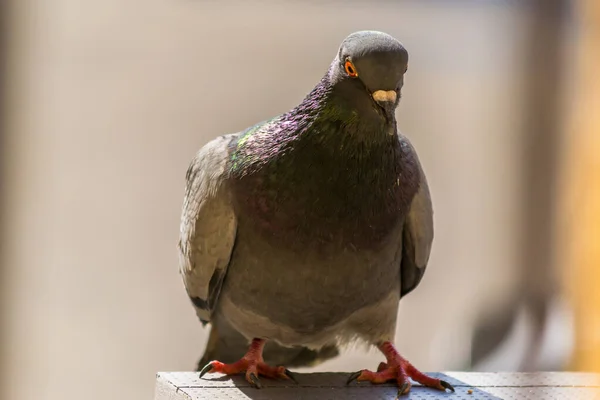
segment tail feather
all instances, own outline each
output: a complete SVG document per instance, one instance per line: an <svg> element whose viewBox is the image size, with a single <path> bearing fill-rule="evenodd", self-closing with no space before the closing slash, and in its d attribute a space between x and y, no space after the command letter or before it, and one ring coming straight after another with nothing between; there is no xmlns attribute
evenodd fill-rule
<svg viewBox="0 0 600 400"><path fill-rule="evenodd" d="M249 344L248 340L227 323L218 319L213 322L205 352L198 363L197 370L201 370L206 364L213 360L218 360L225 363L232 363L238 360L245 354L248 349ZM272 341L267 341L264 349L263 356L266 363L273 365L282 365L289 368L310 367L315 366L325 361L333 358L339 355L339 349L334 345L329 345L317 350L312 350L305 347L296 347L292 348L284 347Z"/></svg>

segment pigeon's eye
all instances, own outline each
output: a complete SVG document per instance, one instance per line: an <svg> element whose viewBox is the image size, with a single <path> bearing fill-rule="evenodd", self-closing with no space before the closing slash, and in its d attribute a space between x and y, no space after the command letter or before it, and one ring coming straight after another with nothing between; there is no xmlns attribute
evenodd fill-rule
<svg viewBox="0 0 600 400"><path fill-rule="evenodd" d="M347 59L344 65L345 70L348 75L349 76L354 78L358 77L358 72L357 72L355 67L351 61Z"/></svg>

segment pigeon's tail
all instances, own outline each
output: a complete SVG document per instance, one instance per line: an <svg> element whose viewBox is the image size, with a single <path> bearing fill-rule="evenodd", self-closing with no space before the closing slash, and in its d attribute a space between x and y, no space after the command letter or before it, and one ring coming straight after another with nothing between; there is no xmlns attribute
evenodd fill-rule
<svg viewBox="0 0 600 400"><path fill-rule="evenodd" d="M249 344L248 340L227 323L218 319L213 321L211 330L206 349L203 356L198 362L197 369L201 370L205 365L211 361L216 360L226 363L232 363L240 359L247 352ZM337 347L332 345L323 347L319 350L313 350L303 347L299 347L289 348L281 346L272 341L267 341L264 350L263 355L265 362L271 365L282 365L289 368L308 367L315 366L323 362L339 355L339 351Z"/></svg>

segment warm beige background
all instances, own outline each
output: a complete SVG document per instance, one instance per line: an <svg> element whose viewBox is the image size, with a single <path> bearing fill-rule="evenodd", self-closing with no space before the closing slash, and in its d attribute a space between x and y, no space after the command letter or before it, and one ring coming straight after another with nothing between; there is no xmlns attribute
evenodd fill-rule
<svg viewBox="0 0 600 400"><path fill-rule="evenodd" d="M2 283L6 317L3 390L6 399L81 399L151 399L156 371L193 369L207 338L187 299L177 271L176 245L185 171L194 152L211 137L235 131L295 106L325 71L341 40L355 29L379 29L397 36L411 53L410 68L399 113L400 126L417 147L433 191L437 234L428 274L417 291L402 302L398 334L400 350L423 370L460 369L469 365L470 335L475 314L511 295L516 277L519 159L513 155L521 134L520 69L521 39L525 12L512 6L451 4L439 0L427 6L413 2L325 2L221 2L182 0L14 0L11 13L10 128L3 160L6 171L4 230L6 280ZM321 367L330 370L354 370L378 365L379 355L354 351ZM509 351L497 369L516 368Z"/></svg>

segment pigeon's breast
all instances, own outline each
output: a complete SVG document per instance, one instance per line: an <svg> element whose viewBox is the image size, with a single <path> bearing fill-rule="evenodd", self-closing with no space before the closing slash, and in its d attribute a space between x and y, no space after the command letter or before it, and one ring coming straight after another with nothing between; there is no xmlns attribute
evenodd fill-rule
<svg viewBox="0 0 600 400"><path fill-rule="evenodd" d="M418 186L416 171L408 158L400 159L385 154L363 152L360 157L344 154L332 156L313 147L310 152L295 154L291 157L279 157L248 173L232 177L231 185L238 222L238 233L221 300L223 311L240 332L248 336L268 337L292 345L319 332L330 332L334 337L341 332L357 333L359 326L385 326L382 331L393 333L394 320L385 322L374 313L360 311L378 305L391 297L381 315L395 316L399 293L403 222Z"/></svg>
<svg viewBox="0 0 600 400"><path fill-rule="evenodd" d="M252 225L256 235L262 236L284 247L294 247L303 252L307 248L339 248L354 247L358 249L375 249L385 240L407 212L410 202L416 191L416 184L407 185L395 171L367 173L363 170L347 171L305 168L293 173L278 171L266 171L247 176L235 183L233 190L238 218Z"/></svg>

